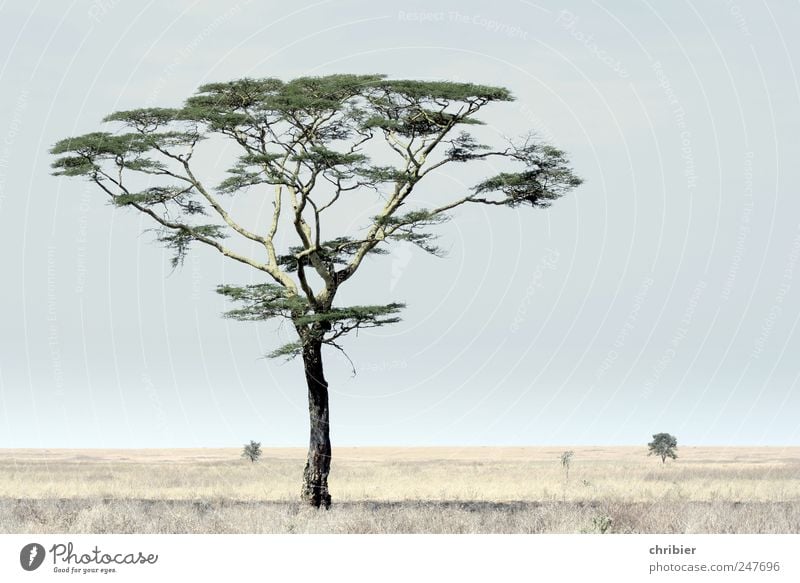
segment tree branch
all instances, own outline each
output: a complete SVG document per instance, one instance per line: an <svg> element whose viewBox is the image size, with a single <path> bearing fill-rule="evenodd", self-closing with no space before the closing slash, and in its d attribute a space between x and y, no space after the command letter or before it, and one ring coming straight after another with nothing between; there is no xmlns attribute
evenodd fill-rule
<svg viewBox="0 0 800 583"><path fill-rule="evenodd" d="M132 202L129 205L152 218L158 223L164 227L189 234L195 240L217 249L222 255L259 270L268 274L277 282L296 294L296 287L289 277L270 265L261 263L233 251L229 249L216 240L199 233L190 225L171 220L161 216L151 209L138 203ZM119 195L113 193L96 175L91 179L113 199ZM97 174L101 174L117 186L124 194L130 194L127 188L103 171L98 171Z"/></svg>

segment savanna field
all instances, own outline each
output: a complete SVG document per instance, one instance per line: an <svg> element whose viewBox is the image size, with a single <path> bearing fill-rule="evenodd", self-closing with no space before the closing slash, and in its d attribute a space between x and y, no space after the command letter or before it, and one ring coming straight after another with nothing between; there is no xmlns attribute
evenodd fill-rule
<svg viewBox="0 0 800 583"><path fill-rule="evenodd" d="M256 464L242 459L237 449L99 450L0 450L0 533L800 533L800 448L678 448L679 459L663 464L643 447L612 447L526 448L335 448L330 484L334 505L329 511L307 508L298 501L305 451L301 449L267 449ZM558 460L564 449L574 450L568 476Z"/></svg>

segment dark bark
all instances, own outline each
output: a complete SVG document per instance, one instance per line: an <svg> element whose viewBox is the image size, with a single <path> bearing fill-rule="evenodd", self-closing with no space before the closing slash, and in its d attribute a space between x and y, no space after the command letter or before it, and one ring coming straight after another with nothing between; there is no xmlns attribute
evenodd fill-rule
<svg viewBox="0 0 800 583"><path fill-rule="evenodd" d="M303 348L303 359L308 390L308 397L310 424L310 437L307 461L305 468L302 492L302 499L314 507L330 508L331 500L327 484L331 460L331 446L329 432L328 384L324 377L321 349L321 343L312 341Z"/></svg>

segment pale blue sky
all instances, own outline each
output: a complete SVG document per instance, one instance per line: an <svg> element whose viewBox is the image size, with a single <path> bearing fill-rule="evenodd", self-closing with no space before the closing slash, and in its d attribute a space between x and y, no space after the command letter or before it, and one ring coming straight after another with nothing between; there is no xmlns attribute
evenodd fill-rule
<svg viewBox="0 0 800 583"><path fill-rule="evenodd" d="M644 444L655 431L674 432L682 444L798 444L800 319L800 164L800 91L793 56L800 55L800 5L786 2L492 2L239 2L0 2L0 233L3 281L0 294L0 447L121 447L238 445L252 438L269 445L305 445L308 415L300 367L259 358L288 337L272 323L256 325L220 319L225 303L212 289L220 282L247 282L254 275L204 249L190 256L183 270L170 274L169 257L143 230L151 226L135 214L113 209L86 183L50 176L48 148L59 138L96 130L107 112L143 106L175 106L205 82L249 76L282 78L338 72L383 73L398 78L465 80L508 87L518 100L485 110L490 130L509 136L532 128L568 152L585 185L547 211L465 208L440 232L450 257L439 260L407 247L369 262L343 293L342 302L407 302L403 323L363 334L344 343L360 372L353 378L339 355L328 353L334 445ZM451 198L477 179L477 170L443 173L420 196ZM209 176L222 171L209 154Z"/></svg>

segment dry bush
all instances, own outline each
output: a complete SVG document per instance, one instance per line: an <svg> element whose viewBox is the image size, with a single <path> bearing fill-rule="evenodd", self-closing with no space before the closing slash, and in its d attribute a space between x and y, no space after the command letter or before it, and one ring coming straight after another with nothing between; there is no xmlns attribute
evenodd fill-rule
<svg viewBox="0 0 800 583"><path fill-rule="evenodd" d="M336 504L328 511L311 509L297 502L281 503L270 502L115 500L19 500L1 499L0 518L5 533L116 533L190 534L209 533L445 533L449 534L492 533L599 533L605 527L607 533L800 533L800 506L796 503L736 503L724 502L616 503L532 502L504 503L469 502L348 502Z"/></svg>

